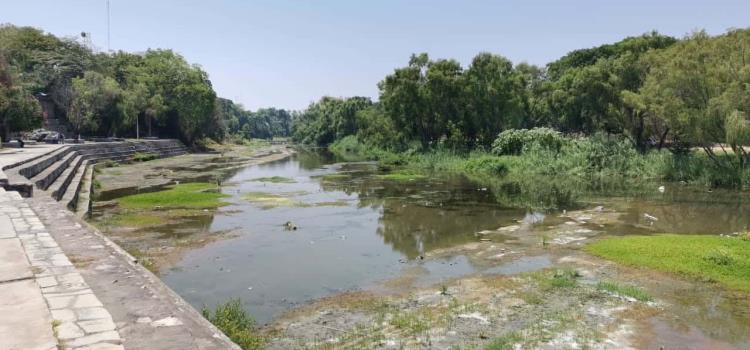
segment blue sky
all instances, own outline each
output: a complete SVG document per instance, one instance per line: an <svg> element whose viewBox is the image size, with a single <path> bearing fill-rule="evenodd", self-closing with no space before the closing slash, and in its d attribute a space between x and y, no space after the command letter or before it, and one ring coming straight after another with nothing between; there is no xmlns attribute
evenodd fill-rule
<svg viewBox="0 0 750 350"><path fill-rule="evenodd" d="M680 37L697 29L705 29L714 35L731 27L750 27L750 0L695 1L691 0L641 1L575 0L461 1L433 0L311 1L269 0L265 1L217 0L111 0L111 46L113 50L143 51L149 48L170 48L182 54L191 62L200 64L208 72L218 94L236 100L251 109L272 106L300 110L323 95L342 96L360 95L377 97L377 82L396 68L405 65L411 52L428 52L432 58L454 58L466 65L476 53L484 51L501 54L517 62L544 64L574 49L595 46L653 30ZM96 47L106 50L106 0L0 0L0 23L34 26L60 36L73 36L83 31L91 32Z"/></svg>

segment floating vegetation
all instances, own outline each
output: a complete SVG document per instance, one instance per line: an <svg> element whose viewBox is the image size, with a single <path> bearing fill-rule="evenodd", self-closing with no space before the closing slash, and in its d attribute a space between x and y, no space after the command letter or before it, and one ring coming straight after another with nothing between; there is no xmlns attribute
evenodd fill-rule
<svg viewBox="0 0 750 350"><path fill-rule="evenodd" d="M422 180L427 178L427 176L421 174L407 173L391 173L389 174L376 175L377 178L382 180L397 181L411 181Z"/></svg>
<svg viewBox="0 0 750 350"><path fill-rule="evenodd" d="M293 179L287 177L277 176L273 176L269 177L265 177L255 178L250 181L254 181L259 182L280 183L295 183L297 182Z"/></svg>

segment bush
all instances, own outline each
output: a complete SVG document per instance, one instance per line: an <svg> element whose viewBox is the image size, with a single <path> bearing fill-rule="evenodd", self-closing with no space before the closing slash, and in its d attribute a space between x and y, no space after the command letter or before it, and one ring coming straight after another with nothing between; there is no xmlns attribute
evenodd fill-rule
<svg viewBox="0 0 750 350"><path fill-rule="evenodd" d="M143 162L153 160L157 158L157 154L151 153L147 153L137 152L133 154L132 160L136 162Z"/></svg>
<svg viewBox="0 0 750 350"><path fill-rule="evenodd" d="M509 169L507 162L501 158L493 156L481 156L477 157L472 157L467 160L465 167L466 171L474 173L490 173L488 174L503 176L507 174Z"/></svg>
<svg viewBox="0 0 750 350"><path fill-rule="evenodd" d="M225 303L217 306L213 314L205 305L202 311L203 316L228 336L229 338L243 349L248 350L262 349L264 345L265 341L263 337L255 333L255 320L242 308L240 299L233 299Z"/></svg>
<svg viewBox="0 0 750 350"><path fill-rule="evenodd" d="M537 146L546 150L559 151L566 139L561 133L549 128L535 128L531 129L511 129L501 132L492 144L492 153L499 155L519 155L528 147Z"/></svg>

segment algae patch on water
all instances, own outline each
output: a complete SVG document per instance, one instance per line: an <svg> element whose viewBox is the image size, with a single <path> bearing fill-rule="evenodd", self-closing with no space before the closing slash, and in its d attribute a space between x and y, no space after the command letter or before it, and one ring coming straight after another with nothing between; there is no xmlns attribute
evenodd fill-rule
<svg viewBox="0 0 750 350"><path fill-rule="evenodd" d="M277 176L272 176L270 177L262 177L253 179L250 181L260 182L281 183L295 183L297 182L293 179L287 177Z"/></svg>
<svg viewBox="0 0 750 350"><path fill-rule="evenodd" d="M162 191L137 194L120 198L118 202L121 207L129 209L174 208L207 209L216 208L225 204L222 200L226 195L219 192L217 185L206 183L188 183L171 186Z"/></svg>
<svg viewBox="0 0 750 350"><path fill-rule="evenodd" d="M427 178L427 176L421 174L407 173L392 173L388 174L376 175L377 179L392 181L404 181L402 182L411 181L422 180Z"/></svg>
<svg viewBox="0 0 750 350"><path fill-rule="evenodd" d="M291 197L294 193L288 193L283 195L264 192L248 192L242 194L242 198L258 206L262 209L270 209L285 206L302 206L303 203L293 200Z"/></svg>
<svg viewBox="0 0 750 350"><path fill-rule="evenodd" d="M585 250L595 255L626 265L650 268L662 271L681 274L690 277L705 281L714 281L732 289L750 292L750 242L736 237L726 237L711 235L684 235L667 234L652 236L633 236L600 240L585 247Z"/></svg>
<svg viewBox="0 0 750 350"><path fill-rule="evenodd" d="M328 201L308 203L292 198L297 195L306 194L306 192L291 192L281 193L255 192L242 193L242 198L254 204L264 210L282 207L311 208L309 207L340 206L346 206L350 204L347 200Z"/></svg>

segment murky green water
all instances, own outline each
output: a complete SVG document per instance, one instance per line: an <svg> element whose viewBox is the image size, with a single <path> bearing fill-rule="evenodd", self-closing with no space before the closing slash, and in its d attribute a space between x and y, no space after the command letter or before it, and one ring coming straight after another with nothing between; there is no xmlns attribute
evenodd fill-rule
<svg viewBox="0 0 750 350"><path fill-rule="evenodd" d="M206 225L213 231L232 230L238 237L217 242L187 253L177 266L163 274L164 281L195 306L213 305L231 298L240 297L250 311L262 324L290 309L315 299L346 291L371 288L418 268L417 285L424 285L474 273L516 273L547 267L552 263L547 255L530 256L508 262L500 261L494 266L474 263L470 258L461 254L448 254L436 259L421 259L426 254L477 240L476 232L519 223L534 226L549 225L559 220L554 210L541 213L502 205L495 192L462 177L435 174L426 180L406 181L386 181L377 177L377 167L370 163L335 163L329 158L308 153L290 159L246 168L224 181L223 192L230 195L230 205L221 209ZM743 195L719 192L710 193L674 186L662 194L655 190L642 198L602 196L588 196L583 206L600 204L615 208L622 213L616 221L603 226L609 234L661 232L692 233L730 233L750 226L750 205ZM248 193L276 196L277 201L259 203L246 200ZM259 177L281 176L293 179L294 183L277 183L253 181ZM520 248L536 244L536 239L523 240L515 237L508 240ZM292 222L298 229L292 231L284 225Z"/></svg>

